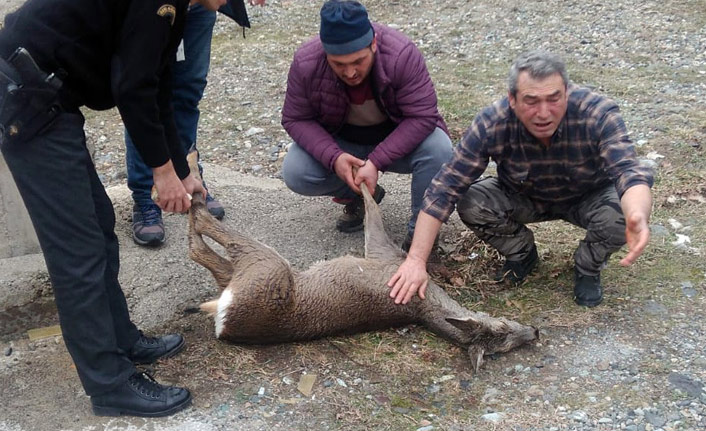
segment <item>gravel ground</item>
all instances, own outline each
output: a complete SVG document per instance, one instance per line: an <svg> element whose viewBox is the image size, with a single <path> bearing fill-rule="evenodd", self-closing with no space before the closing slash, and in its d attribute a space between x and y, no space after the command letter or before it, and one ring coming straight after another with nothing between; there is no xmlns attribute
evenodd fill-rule
<svg viewBox="0 0 706 431"><path fill-rule="evenodd" d="M136 320L145 328L184 331L190 347L185 353L158 366L158 377L188 385L196 395L194 408L165 420L92 418L60 338L30 342L22 338L3 340L4 356L0 357L0 430L117 430L330 429L449 430L603 430L662 431L706 429L706 325L703 215L706 198L703 150L706 145L706 2L702 0L662 1L473 1L379 1L366 1L372 18L395 26L414 39L425 53L453 139L457 139L479 109L504 93L504 76L512 59L522 50L541 47L564 54L575 82L596 87L617 100L644 162L659 169L652 247L639 266L629 270L607 269L607 303L591 312L574 307L566 299L570 290L567 267L556 269L548 263L564 243L574 245L578 234L537 229L546 281L546 296L529 303L533 312L515 311L507 315L542 328L542 342L489 360L481 374L472 375L462 353L416 328L292 345L255 348L223 345L212 340L211 322L183 311L214 293L205 271L186 260L182 218L168 216L169 244L153 253L129 244L129 201L123 185L125 178L121 123L114 111L87 114L87 132L102 179L111 189L118 217L123 256L122 281ZM282 187L278 172L289 140L279 124L289 62L297 45L317 31L319 1L268 0L266 8L251 9L253 28L244 40L235 25L221 17L216 25L210 83L203 101L199 143L206 166L205 177L230 213L225 222L275 247L299 269L321 259L362 250L362 238L335 234L328 200L296 197ZM405 178L385 174L383 181L392 190L382 207L393 238L400 241L408 201ZM313 397L303 397L295 388L302 372L318 375ZM444 231L451 250L461 229L456 219ZM499 292L497 302L514 302L511 293ZM675 261L674 268L663 266L664 255Z"/></svg>

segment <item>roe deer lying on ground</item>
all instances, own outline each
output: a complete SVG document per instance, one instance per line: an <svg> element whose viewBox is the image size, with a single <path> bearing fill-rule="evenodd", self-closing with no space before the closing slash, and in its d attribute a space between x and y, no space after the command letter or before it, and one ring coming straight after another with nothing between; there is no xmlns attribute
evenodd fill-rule
<svg viewBox="0 0 706 431"><path fill-rule="evenodd" d="M365 258L346 256L316 263L304 272L295 271L275 250L240 233L230 232L208 212L202 194L194 195L190 212L189 239L190 257L211 271L222 291L220 298L201 305L201 309L214 316L217 338L238 343L264 344L314 339L334 334L355 333L411 324L421 324L434 333L467 350L475 371L482 363L484 354L503 352L538 338L538 332L535 328L502 318L494 318L484 313L468 311L451 298L438 286L430 280L424 301L417 297L405 305L396 305L386 284L406 256L404 252L392 243L384 230L381 213L366 187L362 187L365 204ZM227 259L217 253L203 240L202 235L208 236L225 248Z"/></svg>

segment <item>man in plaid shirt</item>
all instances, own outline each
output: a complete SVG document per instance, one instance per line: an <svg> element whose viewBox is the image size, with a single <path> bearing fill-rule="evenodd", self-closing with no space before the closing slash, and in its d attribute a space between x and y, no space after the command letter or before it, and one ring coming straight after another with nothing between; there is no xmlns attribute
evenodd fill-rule
<svg viewBox="0 0 706 431"><path fill-rule="evenodd" d="M639 257L649 240L648 222L652 206L651 187L654 181L651 170L640 165L616 103L587 89L570 84L564 63L558 56L544 51L532 51L517 57L510 70L508 96L485 108L476 118L455 150L452 159L442 167L427 190L408 257L388 283L396 303L406 303L418 292L423 299L427 282L426 261L441 224L447 221L455 206L461 219L477 236L497 249L507 259L495 280L520 284L537 265L539 259L532 231L526 227L527 223L561 219L587 230L574 254L574 300L579 305L595 307L603 300L600 275L611 254L627 243L630 252L619 262L624 266L630 265ZM497 177L480 178L491 157L497 165Z"/></svg>

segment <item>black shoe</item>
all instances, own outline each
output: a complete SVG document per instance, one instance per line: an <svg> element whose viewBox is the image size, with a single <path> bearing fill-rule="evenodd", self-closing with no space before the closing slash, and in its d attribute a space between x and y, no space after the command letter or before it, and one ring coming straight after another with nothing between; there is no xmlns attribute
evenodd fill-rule
<svg viewBox="0 0 706 431"><path fill-rule="evenodd" d="M575 267L574 272L574 279L575 283L574 288L574 299L575 303L581 306L585 306L590 308L598 305L602 302L603 296L602 288L600 282L600 274L593 276L581 274Z"/></svg>
<svg viewBox="0 0 706 431"><path fill-rule="evenodd" d="M91 397L92 408L95 415L102 416L116 416L125 415L147 417L158 417L167 416L177 412L190 405L191 401L191 394L187 389L179 387L159 385L148 373L135 373L124 383L115 389L105 394Z"/></svg>
<svg viewBox="0 0 706 431"><path fill-rule="evenodd" d="M153 247L159 246L165 242L165 230L162 218L161 209L151 201L146 203L135 203L133 207L132 222L133 239L136 244L144 246Z"/></svg>
<svg viewBox="0 0 706 431"><path fill-rule="evenodd" d="M525 279L536 267L538 263L538 253L535 245L533 245L528 255L520 261L506 260L502 268L495 276L495 280L499 282L506 280L515 285L521 284Z"/></svg>
<svg viewBox="0 0 706 431"><path fill-rule="evenodd" d="M356 196L351 202L345 205L344 210L344 214L340 216L336 223L337 229L341 232L350 233L358 231L363 229L364 218L365 212L363 200L362 196ZM379 204L385 195L385 190L380 185L376 185L375 192L373 196L375 202Z"/></svg>
<svg viewBox="0 0 706 431"><path fill-rule="evenodd" d="M183 349L185 342L182 336L178 334L170 334L160 337L148 337L140 333L140 337L130 351L128 357L136 364L150 364L155 362L159 359L168 358L174 356Z"/></svg>

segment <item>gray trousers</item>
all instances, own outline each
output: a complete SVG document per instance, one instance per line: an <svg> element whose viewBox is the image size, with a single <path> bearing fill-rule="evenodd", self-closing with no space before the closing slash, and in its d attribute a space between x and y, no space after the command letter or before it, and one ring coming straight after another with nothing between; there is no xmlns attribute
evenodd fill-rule
<svg viewBox="0 0 706 431"><path fill-rule="evenodd" d="M586 275L597 275L612 254L625 244L625 221L615 187L611 185L589 192L575 205L556 205L540 212L535 204L524 195L507 190L497 178L486 178L473 183L468 191L457 204L457 210L461 219L478 237L492 246L509 260L518 261L526 257L534 244L534 234L525 224L529 223L556 220L564 220L586 230L586 235L575 251L574 258L577 270Z"/></svg>
<svg viewBox="0 0 706 431"><path fill-rule="evenodd" d="M64 342L71 355L87 395L99 395L125 382L137 370L126 354L139 338L139 331L131 321L125 297L118 281L119 261L119 243L114 231L115 221L113 206L99 179L85 144L82 114L76 113L62 113L46 131L27 141L1 144L0 148L20 192L36 231L52 283Z"/></svg>
<svg viewBox="0 0 706 431"><path fill-rule="evenodd" d="M437 128L423 140L413 152L404 157L397 160L390 165L387 170L395 173L412 174L411 191L411 210L412 214L408 226L408 234L413 235L416 219L422 203L424 194L431 181L443 164L449 160L452 154L452 145L449 137L442 129ZM284 160L282 168L282 176L287 186L296 193L308 196L331 196L343 199L349 199L358 196L337 175L319 162L297 144L293 142ZM365 160L376 146L361 145L337 139L337 143L343 151Z"/></svg>

